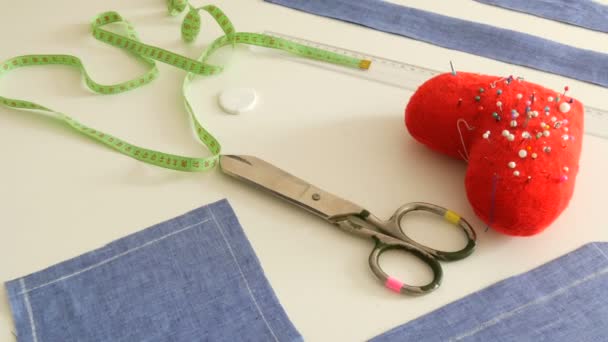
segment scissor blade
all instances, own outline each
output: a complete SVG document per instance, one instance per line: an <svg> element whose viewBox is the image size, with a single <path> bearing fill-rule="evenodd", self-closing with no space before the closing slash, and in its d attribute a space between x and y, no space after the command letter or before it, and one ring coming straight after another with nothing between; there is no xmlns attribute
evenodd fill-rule
<svg viewBox="0 0 608 342"><path fill-rule="evenodd" d="M331 222L335 222L339 218L362 213L364 209L348 201L331 194L316 187L307 182L292 175L256 157L240 155L221 155L220 160L220 166L223 173L245 181L314 213Z"/></svg>

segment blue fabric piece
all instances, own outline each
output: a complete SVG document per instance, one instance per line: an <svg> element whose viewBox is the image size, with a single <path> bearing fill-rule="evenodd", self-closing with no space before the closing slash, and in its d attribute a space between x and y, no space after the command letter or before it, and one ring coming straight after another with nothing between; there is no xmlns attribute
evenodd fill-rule
<svg viewBox="0 0 608 342"><path fill-rule="evenodd" d="M383 334L371 340L375 342L396 341L571 341L583 342L588 341L606 341L608 337L608 243L591 243L531 271L502 281Z"/></svg>
<svg viewBox="0 0 608 342"><path fill-rule="evenodd" d="M396 34L447 48L461 51L505 62L524 66L608 87L608 55L594 51L581 49L531 35L511 30L503 29L484 24L468 21L378 0L265 0L265 1L320 15L358 24L378 30Z"/></svg>
<svg viewBox="0 0 608 342"><path fill-rule="evenodd" d="M6 283L10 302L20 342L123 341L170 341L174 342L211 341L302 341L301 337L286 315L263 273L261 266L232 209L226 200L222 200L113 242L101 248L33 274Z"/></svg>
<svg viewBox="0 0 608 342"><path fill-rule="evenodd" d="M539 17L550 19L606 33L608 33L608 6L599 3L591 0L536 0L532 1L528 0L474 0L482 3L497 6L525 13L532 14Z"/></svg>

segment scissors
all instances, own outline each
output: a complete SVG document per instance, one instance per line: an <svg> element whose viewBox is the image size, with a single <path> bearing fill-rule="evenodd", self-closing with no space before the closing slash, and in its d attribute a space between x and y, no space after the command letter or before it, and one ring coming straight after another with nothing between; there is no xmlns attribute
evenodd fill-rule
<svg viewBox="0 0 608 342"><path fill-rule="evenodd" d="M389 220L383 221L365 209L349 201L336 196L290 174L277 167L256 157L243 155L221 155L219 161L222 172L228 175L244 181L298 206L316 215L350 233L372 238L376 244L369 257L369 264L373 273L390 290L404 294L423 294L431 292L440 286L443 273L439 261L449 261L463 259L472 253L476 244L476 235L470 224L454 212L433 204L418 202L406 204L397 209ZM463 230L468 240L467 245L459 251L450 252L437 250L421 244L408 237L403 231L401 224L402 218L408 213L419 210L426 211L440 216ZM428 265L433 270L433 280L428 284L421 286L408 285L384 272L379 263L380 256L387 250L400 249L410 253Z"/></svg>

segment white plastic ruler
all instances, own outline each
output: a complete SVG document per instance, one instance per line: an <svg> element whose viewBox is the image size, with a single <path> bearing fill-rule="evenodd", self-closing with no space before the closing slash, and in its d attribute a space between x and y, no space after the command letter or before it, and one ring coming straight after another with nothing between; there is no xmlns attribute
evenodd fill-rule
<svg viewBox="0 0 608 342"><path fill-rule="evenodd" d="M438 71L360 52L350 50L292 36L270 31L263 32L268 35L286 39L308 46L327 50L352 56L361 59L367 59L372 61L370 68L366 70L347 68L311 59L298 57L290 54L284 53L278 50L258 47L252 47L253 52L261 52L275 54L302 63L313 65L322 68L370 80L391 86L414 91L423 83L434 76L443 73ZM585 106L585 134L594 135L608 140L608 111L588 106Z"/></svg>

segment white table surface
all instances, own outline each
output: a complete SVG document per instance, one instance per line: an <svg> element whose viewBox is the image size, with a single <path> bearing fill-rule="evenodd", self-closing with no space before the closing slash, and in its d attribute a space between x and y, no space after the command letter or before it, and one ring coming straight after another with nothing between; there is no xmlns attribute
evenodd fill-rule
<svg viewBox="0 0 608 342"><path fill-rule="evenodd" d="M34 272L210 202L227 197L235 209L273 287L295 325L308 341L355 341L367 339L507 277L528 270L591 241L608 240L604 199L608 192L608 141L586 135L577 186L571 205L551 227L542 234L527 238L515 238L484 230L484 225L475 217L465 197L463 182L466 165L431 152L411 139L403 126L403 110L410 92L296 63L253 54L239 49L224 75L198 80L189 91L197 114L223 144L225 153L254 154L272 162L317 185L360 204L382 217L389 216L398 205L411 201L426 201L448 206L473 222L479 236L478 248L472 258L444 265L444 285L433 294L421 297L399 296L383 288L371 274L366 261L372 243L344 233L307 213L213 171L199 174L182 173L146 165L95 144L50 119L34 114L0 108L0 282ZM203 15L202 35L194 45L183 44L179 38L180 20L167 16L164 0L117 1L37 0L4 1L0 15L0 59L31 53L65 53L79 55L96 81L117 82L139 74L143 67L120 51L91 38L87 21L98 12L114 9L133 22L143 41L194 57L220 31ZM141 89L117 96L97 96L82 87L78 71L61 67L28 68L2 77L0 91L3 95L30 99L73 116L85 123L143 146L175 153L204 156L207 152L192 139L186 113L179 98L183 71L159 63L161 78ZM449 59L460 69L498 75L513 74L560 90L567 83L573 96L592 106L606 107L606 89L552 75L438 47L397 36L257 1L215 1L230 16L238 31L258 32L271 30L440 70L449 70ZM398 1L403 4L543 36L547 38L585 48L608 52L608 35L466 1ZM261 99L254 111L235 116L223 114L215 101L220 90L239 86L254 87ZM423 281L430 276L418 263L391 254L385 264L403 279ZM9 305L5 293L0 296L0 341L12 341ZM434 234L419 233L439 246L454 247L453 235L438 236L424 216L409 220Z"/></svg>

